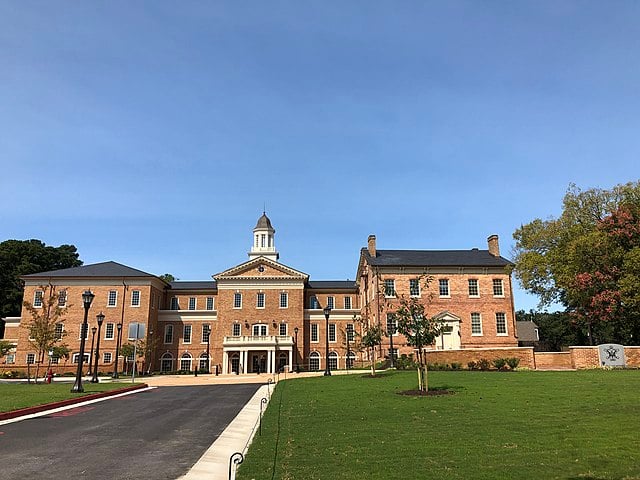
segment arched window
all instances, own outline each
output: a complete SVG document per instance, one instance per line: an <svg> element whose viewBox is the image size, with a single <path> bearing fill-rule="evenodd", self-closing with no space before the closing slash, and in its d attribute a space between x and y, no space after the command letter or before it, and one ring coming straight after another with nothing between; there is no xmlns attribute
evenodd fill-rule
<svg viewBox="0 0 640 480"><path fill-rule="evenodd" d="M191 371L191 367L192 357L189 353L185 353L181 356L180 363L180 370L187 371Z"/></svg>
<svg viewBox="0 0 640 480"><path fill-rule="evenodd" d="M208 360L207 353L203 353L200 355L199 362L199 370L209 371L209 364Z"/></svg>
<svg viewBox="0 0 640 480"><path fill-rule="evenodd" d="M330 351L328 360L329 370L337 370L338 368L338 354L335 352L331 352Z"/></svg>
<svg viewBox="0 0 640 480"><path fill-rule="evenodd" d="M167 352L162 355L161 360L161 372L169 372L173 370L173 357L171 353Z"/></svg>
<svg viewBox="0 0 640 480"><path fill-rule="evenodd" d="M353 368L356 358L356 357L355 353L351 352L349 352L347 356L347 368Z"/></svg>
<svg viewBox="0 0 640 480"><path fill-rule="evenodd" d="M309 370L312 371L316 371L320 370L320 354L317 352L312 352L309 357Z"/></svg>

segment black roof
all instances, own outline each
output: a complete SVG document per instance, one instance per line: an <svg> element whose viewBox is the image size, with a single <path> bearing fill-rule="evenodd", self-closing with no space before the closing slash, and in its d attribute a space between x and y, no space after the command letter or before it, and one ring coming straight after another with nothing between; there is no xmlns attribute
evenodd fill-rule
<svg viewBox="0 0 640 480"><path fill-rule="evenodd" d="M217 290L217 283L214 281L176 281L170 282L171 290Z"/></svg>
<svg viewBox="0 0 640 480"><path fill-rule="evenodd" d="M504 267L512 264L510 261L502 257L497 257L493 255L487 250L471 249L473 250L377 250L375 258L371 257L367 249L363 247L362 252L369 264L376 266L417 266L421 267L442 266L456 266L499 267Z"/></svg>
<svg viewBox="0 0 640 480"><path fill-rule="evenodd" d="M315 289L343 290L356 290L356 282L348 280L344 281L330 280L328 281L307 281L308 288Z"/></svg>
<svg viewBox="0 0 640 480"><path fill-rule="evenodd" d="M273 228L270 220L266 215L263 211L263 215L258 219L255 229L268 229L273 230Z"/></svg>
<svg viewBox="0 0 640 480"><path fill-rule="evenodd" d="M139 270L127 266L113 261L104 262L63 269L24 275L23 278L38 277L156 277L155 275Z"/></svg>

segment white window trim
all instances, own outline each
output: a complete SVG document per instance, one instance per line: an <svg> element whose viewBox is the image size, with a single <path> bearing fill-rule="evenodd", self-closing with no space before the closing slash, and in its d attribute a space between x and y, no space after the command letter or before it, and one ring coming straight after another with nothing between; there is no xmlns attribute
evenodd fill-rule
<svg viewBox="0 0 640 480"><path fill-rule="evenodd" d="M468 293L469 298L480 298L480 283L478 279L468 279ZM478 293L474 295L473 295L469 292L470 288L470 284L469 281L472 281L470 280L475 280L476 282L476 288Z"/></svg>
<svg viewBox="0 0 640 480"><path fill-rule="evenodd" d="M310 327L310 343L319 343L320 339L319 330L319 324L311 324ZM317 339L315 340L313 340L313 331L314 325L316 330L316 335Z"/></svg>
<svg viewBox="0 0 640 480"><path fill-rule="evenodd" d="M207 345L205 344L209 343L204 339L205 335L205 327L209 327L209 339L210 341L211 330L211 326L208 324L204 324L203 326L202 324L201 339L201 344Z"/></svg>
<svg viewBox="0 0 640 480"><path fill-rule="evenodd" d="M191 344L193 340L193 326L190 324L186 325L183 325L183 329L182 342L184 344ZM189 327L189 340L188 342L184 340L187 327Z"/></svg>
<svg viewBox="0 0 640 480"><path fill-rule="evenodd" d="M501 294L496 295L494 290L494 294L493 297L496 298L505 298L505 294L504 293L505 291L504 286L504 282L501 280L503 279L493 279L492 282L492 291L494 288L493 283L495 280L499 280L500 281L502 294Z"/></svg>
<svg viewBox="0 0 640 480"><path fill-rule="evenodd" d="M343 308L347 310L352 309L353 304L353 300L351 296L344 296L343 301ZM347 308L347 298L348 300L349 305Z"/></svg>
<svg viewBox="0 0 640 480"><path fill-rule="evenodd" d="M383 283L384 283L384 294L385 298L396 298L396 294L397 292L395 286L395 279L385 279ZM387 283L385 283L389 281L393 283L393 287L392 288L393 292L391 295L387 294Z"/></svg>
<svg viewBox="0 0 640 480"><path fill-rule="evenodd" d="M419 279L410 279L409 282L409 289L410 297L413 298L420 298L422 293L421 290L420 283ZM414 280L417 282L418 289L418 293L416 294L411 294L411 281Z"/></svg>
<svg viewBox="0 0 640 480"><path fill-rule="evenodd" d="M41 290L37 290L34 292L33 307L36 308L43 308L44 298L44 292ZM40 295L40 304L36 306L38 296L38 292Z"/></svg>
<svg viewBox="0 0 640 480"><path fill-rule="evenodd" d="M197 297L189 297L188 303L187 307L189 311L193 311L197 310ZM191 302L193 299L193 307L195 308L190 308L191 306Z"/></svg>
<svg viewBox="0 0 640 480"><path fill-rule="evenodd" d="M118 303L118 291L116 290L109 290L107 294L107 308L116 308ZM110 304L110 294L111 292L115 292L115 300L113 305Z"/></svg>
<svg viewBox="0 0 640 480"><path fill-rule="evenodd" d="M111 322L107 322L105 325L105 333L104 340L114 340L115 338L116 327L115 323ZM107 336L108 328L107 330L107 325L113 325L112 330L112 336L110 337Z"/></svg>
<svg viewBox="0 0 640 480"><path fill-rule="evenodd" d="M242 309L243 300L243 296L242 293L238 292L234 292L233 305L233 309ZM239 301L239 306L236 306L236 301L235 303L236 295L239 295L240 303Z"/></svg>
<svg viewBox="0 0 640 480"><path fill-rule="evenodd" d="M480 333L474 333L473 330L473 322L472 317L470 321L471 325L471 335L476 337L480 337L483 336L483 327L482 314L478 312L471 312L474 313L478 313L480 322Z"/></svg>
<svg viewBox="0 0 640 480"><path fill-rule="evenodd" d="M289 306L288 297L288 292L280 292L279 307L281 309L287 309ZM281 305L283 304L283 296L285 299L285 306Z"/></svg>
<svg viewBox="0 0 640 480"><path fill-rule="evenodd" d="M439 279L438 282L438 288L439 298L451 298L451 286L449 280L450 279ZM447 292L449 292L445 295L440 294L441 291L440 286L440 280L448 282L447 283Z"/></svg>
<svg viewBox="0 0 640 480"><path fill-rule="evenodd" d="M258 292L256 295L256 308L259 309L264 309L266 306L266 294L263 292ZM262 306L258 305L260 304L260 298L262 295Z"/></svg>
<svg viewBox="0 0 640 480"><path fill-rule="evenodd" d="M283 336L287 336L288 332L288 324L284 322L281 322L278 326L278 336ZM281 334L281 329L283 325L285 329L285 331L284 335Z"/></svg>
<svg viewBox="0 0 640 480"><path fill-rule="evenodd" d="M131 295L131 304L130 306L134 308L139 308L141 304L141 291L139 290L132 290ZM134 304L134 292L138 292L138 303L136 304Z"/></svg>
<svg viewBox="0 0 640 480"><path fill-rule="evenodd" d="M501 336L505 337L509 335L508 330L508 321L507 316L505 312L496 312L495 318L496 324L496 336ZM498 319L497 315L500 313L505 316L504 317L505 332L503 333L498 333Z"/></svg>
<svg viewBox="0 0 640 480"><path fill-rule="evenodd" d="M329 343L336 343L337 341L338 336L337 333L337 325L334 323L329 323ZM332 328L330 327L333 327L333 341L331 338L331 332Z"/></svg>
<svg viewBox="0 0 640 480"><path fill-rule="evenodd" d="M237 322L232 325L232 336L234 337L238 337L242 336L242 324L238 322ZM238 326L239 334L237 335L234 334L234 329L236 328L236 324Z"/></svg>
<svg viewBox="0 0 640 480"><path fill-rule="evenodd" d="M164 333L163 338L163 343L166 345L170 345L174 343L174 339L175 329L173 325L165 325ZM167 336L167 333L170 328L171 330L171 342L167 342L166 340Z"/></svg>
<svg viewBox="0 0 640 480"><path fill-rule="evenodd" d="M112 354L111 352L104 352L103 355L103 364L107 364L112 362L113 361ZM107 356L109 356L109 358L107 361Z"/></svg>
<svg viewBox="0 0 640 480"><path fill-rule="evenodd" d="M205 307L207 311L214 311L215 309L215 300L213 296L209 296L211 297L207 297L205 303ZM209 310L209 300L211 300L211 307Z"/></svg>

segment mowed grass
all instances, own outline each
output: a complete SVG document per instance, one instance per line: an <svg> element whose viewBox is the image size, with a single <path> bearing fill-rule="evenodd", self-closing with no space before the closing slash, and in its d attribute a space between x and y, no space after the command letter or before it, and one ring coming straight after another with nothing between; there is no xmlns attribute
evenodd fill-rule
<svg viewBox="0 0 640 480"><path fill-rule="evenodd" d="M592 371L571 372L429 372L429 386L454 390L453 395L430 397L403 397L396 392L416 388L416 372L388 372L377 378L365 378L362 374L289 380L278 384L263 420L262 436L256 436L239 471L239 479L368 479L640 479L640 371Z"/></svg>
<svg viewBox="0 0 640 480"><path fill-rule="evenodd" d="M6 412L28 407L87 395L127 387L133 385L130 383L101 383L93 384L89 382L83 382L84 393L70 393L73 383L31 384L0 384L0 412Z"/></svg>

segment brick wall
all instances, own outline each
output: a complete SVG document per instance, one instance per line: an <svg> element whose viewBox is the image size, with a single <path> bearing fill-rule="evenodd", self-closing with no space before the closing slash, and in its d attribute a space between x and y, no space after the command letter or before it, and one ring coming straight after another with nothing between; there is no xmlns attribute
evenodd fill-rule
<svg viewBox="0 0 640 480"><path fill-rule="evenodd" d="M559 369L570 369L574 368L573 365L572 356L571 352L534 352L536 369L543 370L548 369L552 370Z"/></svg>
<svg viewBox="0 0 640 480"><path fill-rule="evenodd" d="M574 368L580 369L585 368L596 368L600 367L599 355L597 346L590 347L570 347L570 351L572 355L572 361ZM640 367L640 347L634 346L624 346L626 366L631 367L637 368Z"/></svg>
<svg viewBox="0 0 640 480"><path fill-rule="evenodd" d="M451 350L427 351L427 361L430 363L448 363L457 362L462 363L463 368L467 368L467 364L472 361L476 362L481 359L486 359L490 361L500 358L516 357L520 359L519 366L534 369L535 367L535 361L532 347L516 347L512 348L483 348L459 350Z"/></svg>

